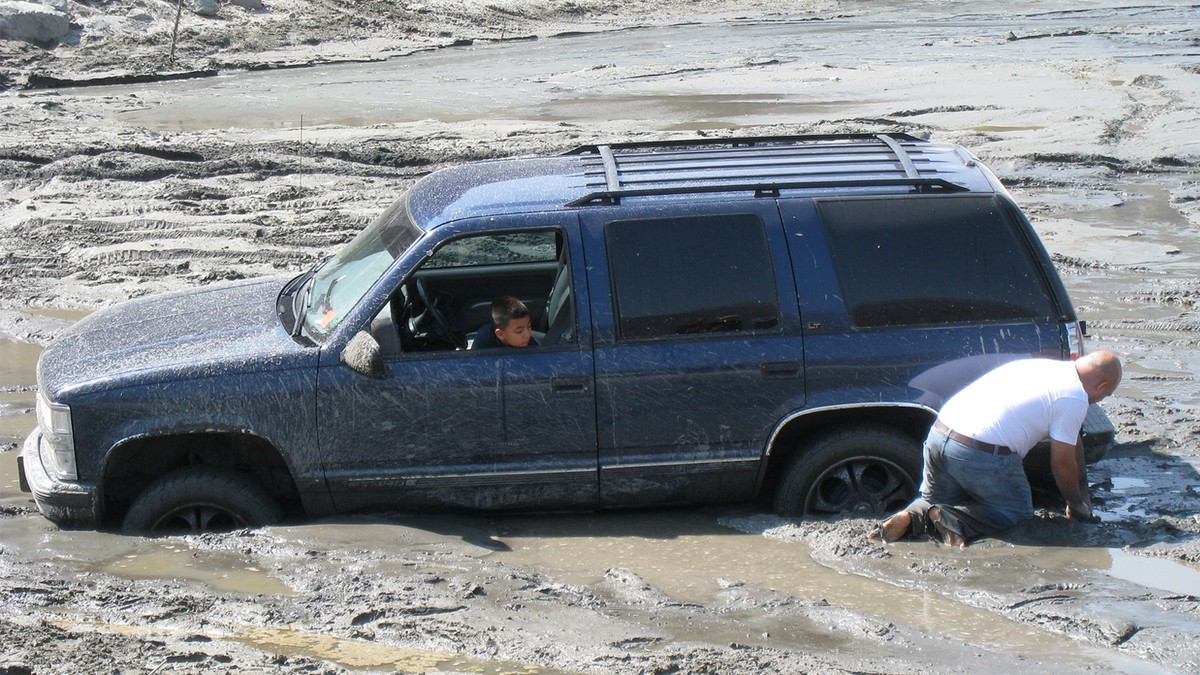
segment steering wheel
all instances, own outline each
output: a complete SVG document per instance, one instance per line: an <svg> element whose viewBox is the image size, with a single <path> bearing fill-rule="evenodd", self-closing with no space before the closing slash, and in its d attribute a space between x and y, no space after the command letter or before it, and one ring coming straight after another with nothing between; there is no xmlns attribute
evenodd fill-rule
<svg viewBox="0 0 1200 675"><path fill-rule="evenodd" d="M429 292L423 279L418 276L415 280L415 286L421 301L432 320L435 331L439 333L455 347L461 349L466 348L465 338L457 337L446 315L437 304L438 299Z"/></svg>

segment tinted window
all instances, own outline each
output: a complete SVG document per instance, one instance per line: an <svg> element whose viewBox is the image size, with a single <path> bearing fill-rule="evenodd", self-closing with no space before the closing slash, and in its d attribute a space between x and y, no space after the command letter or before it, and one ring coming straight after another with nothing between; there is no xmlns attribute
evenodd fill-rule
<svg viewBox="0 0 1200 675"><path fill-rule="evenodd" d="M779 325L778 303L763 225L755 215L661 219L613 222L607 226L607 238L621 338L636 338L669 335L773 329Z"/></svg>
<svg viewBox="0 0 1200 675"><path fill-rule="evenodd" d="M1015 224L995 200L990 198L940 197L895 199L827 200L819 202L820 214L826 228L848 311L855 325L868 326L930 324L1046 318L1056 314L1038 269Z"/></svg>

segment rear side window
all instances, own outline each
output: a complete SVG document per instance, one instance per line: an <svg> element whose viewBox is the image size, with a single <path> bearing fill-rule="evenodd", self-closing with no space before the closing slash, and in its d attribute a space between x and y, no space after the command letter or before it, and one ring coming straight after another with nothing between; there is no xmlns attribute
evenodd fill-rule
<svg viewBox="0 0 1200 675"><path fill-rule="evenodd" d="M1009 215L991 198L954 197L910 198L897 199L823 200L817 205L827 233L849 315L855 325L864 327L982 322L1055 317L1056 310L1032 256Z"/></svg>
<svg viewBox="0 0 1200 675"><path fill-rule="evenodd" d="M735 215L618 221L607 224L606 233L620 335L623 339L702 333L724 333L779 329L779 305L762 221L755 215Z"/></svg>

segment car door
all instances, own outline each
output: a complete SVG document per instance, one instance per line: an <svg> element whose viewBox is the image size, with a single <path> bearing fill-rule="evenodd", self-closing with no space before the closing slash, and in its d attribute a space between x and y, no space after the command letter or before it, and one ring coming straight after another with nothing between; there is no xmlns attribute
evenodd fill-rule
<svg viewBox="0 0 1200 675"><path fill-rule="evenodd" d="M803 348L799 321L778 212L772 200L709 205L704 211L675 208L669 216L653 209L598 210L584 215L589 282L596 299L593 303L601 488L601 502L611 505L744 499L755 492L767 439L773 427L788 411L804 407Z"/></svg>
<svg viewBox="0 0 1200 675"><path fill-rule="evenodd" d="M524 348L397 350L384 354L384 375L377 377L363 375L338 362L320 369L318 411L328 484L337 510L426 506L482 508L572 508L596 506L598 492L593 371L589 331L576 328L556 343ZM568 266L582 254L569 220L549 229L543 219L523 221L539 228L516 231L534 238L548 234L549 250L539 255L539 245L507 246L502 233L466 234L443 241L423 266L406 276L406 284L423 271L433 270L444 281L462 271L455 282L461 290L469 277L482 284L490 283L480 271L485 265L497 271L497 282L526 266L562 259ZM483 262L459 259L463 250L504 251L503 264L486 255ZM438 252L456 248L454 265L439 264ZM587 301L582 283L570 287L574 302ZM554 275L548 276L543 293L549 295ZM404 302L404 292L397 290L392 302ZM463 335L477 326L454 326ZM379 320L388 324L390 310L384 309ZM493 294L506 295L509 289L496 287ZM554 241L559 241L565 255L556 253ZM445 314L461 316L456 306Z"/></svg>

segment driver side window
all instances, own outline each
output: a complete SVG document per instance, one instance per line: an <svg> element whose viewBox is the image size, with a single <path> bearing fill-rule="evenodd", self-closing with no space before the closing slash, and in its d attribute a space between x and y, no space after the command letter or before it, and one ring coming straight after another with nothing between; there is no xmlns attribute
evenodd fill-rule
<svg viewBox="0 0 1200 675"><path fill-rule="evenodd" d="M574 339L574 317L569 266L560 230L543 230L465 235L449 240L441 245L425 263L411 274L372 324L372 331L385 353L463 350L472 346L477 334L492 330L492 306L494 300L505 296L516 298L527 307L535 345L560 344Z"/></svg>

